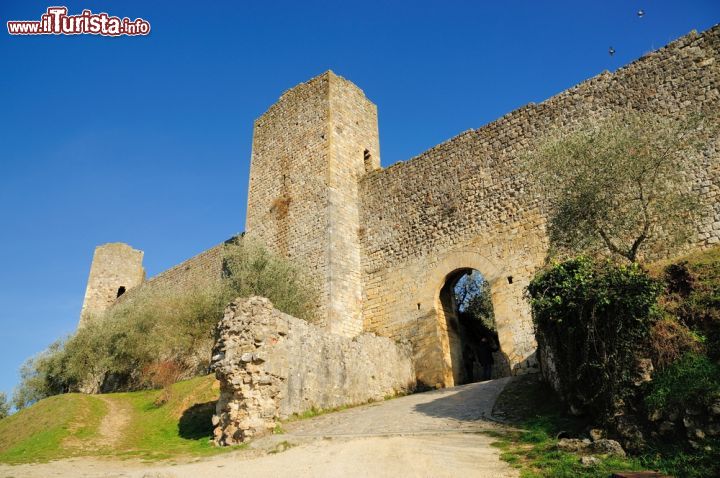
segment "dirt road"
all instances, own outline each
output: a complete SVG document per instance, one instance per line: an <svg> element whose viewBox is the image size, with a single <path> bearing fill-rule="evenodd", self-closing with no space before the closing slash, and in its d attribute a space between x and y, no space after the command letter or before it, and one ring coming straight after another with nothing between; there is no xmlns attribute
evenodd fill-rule
<svg viewBox="0 0 720 478"><path fill-rule="evenodd" d="M413 395L290 423L284 425L285 433L259 439L247 450L186 462L145 464L134 461L114 461L84 458L63 460L45 464L12 466L0 465L0 478L90 477L95 478L183 478L210 477L215 478L246 477L399 477L517 477L517 472L499 459L499 451L489 444L494 440L483 432L497 430L502 427L488 419L497 396L509 379L502 379Z"/></svg>

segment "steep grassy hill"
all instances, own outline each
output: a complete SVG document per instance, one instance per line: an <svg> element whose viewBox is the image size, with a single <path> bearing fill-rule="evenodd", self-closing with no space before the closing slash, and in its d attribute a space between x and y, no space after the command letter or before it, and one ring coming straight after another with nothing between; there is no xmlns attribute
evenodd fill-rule
<svg viewBox="0 0 720 478"><path fill-rule="evenodd" d="M148 459L159 459L182 456L219 453L224 450L214 447L208 442L212 432L211 418L218 393L217 383L211 375L173 384L168 390L158 390L100 395L66 394L51 397L0 421L0 462L17 463L44 461L75 456L93 456L138 457Z"/></svg>

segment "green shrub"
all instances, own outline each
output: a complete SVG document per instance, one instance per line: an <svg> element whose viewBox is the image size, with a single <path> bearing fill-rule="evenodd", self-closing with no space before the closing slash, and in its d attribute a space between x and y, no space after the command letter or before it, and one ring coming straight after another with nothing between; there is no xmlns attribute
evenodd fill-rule
<svg viewBox="0 0 720 478"><path fill-rule="evenodd" d="M14 391L12 400L15 408L19 410L38 401L43 398L68 391L61 381L63 351L64 341L57 341L49 346L46 350L27 360L20 368L20 382Z"/></svg>
<svg viewBox="0 0 720 478"><path fill-rule="evenodd" d="M7 417L9 415L10 411L10 405L7 398L6 394L4 392L0 392L0 420Z"/></svg>
<svg viewBox="0 0 720 478"><path fill-rule="evenodd" d="M664 271L664 277L668 285L663 304L670 314L677 316L681 322L705 339L707 353L711 358L720 359L720 248L690 256L687 260L667 266Z"/></svg>
<svg viewBox="0 0 720 478"><path fill-rule="evenodd" d="M229 291L225 296L230 300L237 297L262 296L268 298L273 303L274 307L290 315L313 322L316 318L315 313L318 305L317 284L300 269L291 262L271 253L260 245L247 239L227 245L224 263Z"/></svg>
<svg viewBox="0 0 720 478"><path fill-rule="evenodd" d="M636 372L636 352L646 344L650 328L656 319L656 301L662 289L661 284L652 278L636 264L620 266L608 262L598 263L582 257L561 263L537 275L528 287L533 317L540 346L548 349L554 357L561 394L572 405L597 417L603 417L610 413L616 400L623 398L629 391Z"/></svg>
<svg viewBox="0 0 720 478"><path fill-rule="evenodd" d="M653 380L649 385L650 389L645 401L649 408L659 410L674 409L690 407L703 407L712 403L716 398L720 397L720 365L712 361L706 356L694 353L688 353L662 371L656 374Z"/></svg>
<svg viewBox="0 0 720 478"><path fill-rule="evenodd" d="M313 320L317 302L315 289L312 282L297 268L286 260L273 255L257 244L239 240L226 245L223 259L224 273L222 279L189 291L170 293L162 293L149 288L140 287L100 317L92 318L70 338L55 344L23 366L20 385L15 393L15 405L21 408L47 396L72 391L96 392L168 387L170 382L208 373L215 324L221 319L225 306L235 298L257 295L269 298L279 310L306 320Z"/></svg>

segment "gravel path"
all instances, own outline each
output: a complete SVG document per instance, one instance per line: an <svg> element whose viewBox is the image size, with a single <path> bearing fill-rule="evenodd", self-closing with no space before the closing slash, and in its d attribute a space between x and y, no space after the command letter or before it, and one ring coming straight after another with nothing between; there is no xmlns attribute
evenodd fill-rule
<svg viewBox="0 0 720 478"><path fill-rule="evenodd" d="M183 478L200 477L225 478L246 476L259 477L422 477L518 477L517 472L499 459L499 451L489 444L494 440L481 432L503 427L489 420L493 404L509 379L502 379L413 395L285 424L285 433L259 439L247 450L180 463L163 463L148 465L133 461L108 461L86 458L63 460L47 464L12 466L0 465L0 478L40 477L155 478Z"/></svg>

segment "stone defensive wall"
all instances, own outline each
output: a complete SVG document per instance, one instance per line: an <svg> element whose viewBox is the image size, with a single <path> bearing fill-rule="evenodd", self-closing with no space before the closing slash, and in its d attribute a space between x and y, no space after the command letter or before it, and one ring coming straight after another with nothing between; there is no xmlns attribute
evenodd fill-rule
<svg viewBox="0 0 720 478"><path fill-rule="evenodd" d="M408 347L397 344L388 338L365 334L350 338L331 333L326 329L277 311L267 298L253 297L246 299L237 299L226 308L223 320L218 324L211 366L220 382L220 396L213 419L215 442L220 445L233 445L273 430L279 421L309 410L324 410L382 400L389 396L412 391L415 383L415 375Z"/></svg>
<svg viewBox="0 0 720 478"><path fill-rule="evenodd" d="M452 334L439 299L443 285L454 271L470 268L479 270L490 283L501 347L516 370L530 364L535 346L529 309L522 293L537 268L543 264L547 246L542 207L537 198L528 195L528 187L518 169L518 160L555 128L570 128L590 118L601 117L622 107L676 116L697 112L711 112L720 109L720 26L716 26L700 35L692 33L612 73L605 72L537 105L530 104L479 129L467 131L406 162L398 163L384 170L370 172L360 180L360 189L363 260L363 313L365 329L385 336L409 338L417 345L417 362L440 364L446 361L445 371L428 369L418 377L430 383L452 383L447 371L453 359ZM711 211L697 226L697 245L702 246L718 242L720 234L720 163L717 139L707 148L704 163L691 180Z"/></svg>
<svg viewBox="0 0 720 478"><path fill-rule="evenodd" d="M227 246L240 238L233 237L189 259L146 280L143 265L143 252L122 243L111 243L98 246L95 251L79 325L80 327L114 305L131 300L140 293L179 294L209 286L222 279L224 258Z"/></svg>
<svg viewBox="0 0 720 478"><path fill-rule="evenodd" d="M227 245L236 239L232 238L226 241L198 254L191 258L149 279L142 284L142 289L160 293L166 293L170 294L186 292L209 285L220 280L223 273L223 259L225 255Z"/></svg>
<svg viewBox="0 0 720 478"><path fill-rule="evenodd" d="M462 348L470 342L457 313L451 288L469 271L478 270L490 284L503 369L518 374L535 367L535 341L529 307L523 293L532 276L547 258L546 207L532 192L519 161L556 130L570 130L628 107L672 118L720 111L720 25L701 33L690 34L614 72L603 73L541 103L527 105L479 129L467 131L410 160L381 170L376 107L355 84L329 71L288 90L255 122L254 129L245 235L300 265L317 280L321 297L317 325L348 341L368 331L410 345L418 387L452 386L475 379ZM132 296L130 288L177 292L198 287L223 276L223 243L145 282L141 253L124 244L99 245L94 258L81 320ZM720 139L712 137L685 185L701 193L704 215L696 224L692 246L705 247L720 241ZM293 353L310 353L294 347Z"/></svg>

